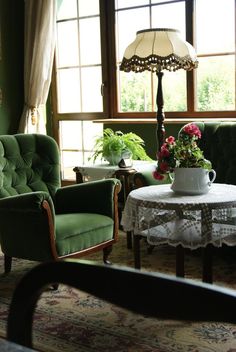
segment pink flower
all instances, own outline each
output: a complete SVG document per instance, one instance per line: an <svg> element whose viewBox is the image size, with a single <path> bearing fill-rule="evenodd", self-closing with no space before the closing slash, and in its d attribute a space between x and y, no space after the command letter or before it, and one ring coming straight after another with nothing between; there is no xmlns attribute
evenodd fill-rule
<svg viewBox="0 0 236 352"><path fill-rule="evenodd" d="M171 136L170 135L167 139L166 137L166 142L169 144L174 144L175 140L175 137Z"/></svg>
<svg viewBox="0 0 236 352"><path fill-rule="evenodd" d="M161 153L160 151L159 156L160 160L162 158L169 157L170 153L168 149L164 148L162 148Z"/></svg>
<svg viewBox="0 0 236 352"><path fill-rule="evenodd" d="M163 172L164 172L168 171L169 167L168 163L166 162L161 162L159 166L160 170Z"/></svg>
<svg viewBox="0 0 236 352"><path fill-rule="evenodd" d="M157 171L154 171L153 173L153 177L158 180L163 180L164 178L164 176Z"/></svg>
<svg viewBox="0 0 236 352"><path fill-rule="evenodd" d="M161 151L163 149L167 149L168 148L168 144L166 142L162 144L164 145L161 146Z"/></svg>
<svg viewBox="0 0 236 352"><path fill-rule="evenodd" d="M195 124L191 123L189 124L188 124L183 128L183 132L184 132L190 136L192 137L195 136L200 139L201 137L201 132L200 130Z"/></svg>

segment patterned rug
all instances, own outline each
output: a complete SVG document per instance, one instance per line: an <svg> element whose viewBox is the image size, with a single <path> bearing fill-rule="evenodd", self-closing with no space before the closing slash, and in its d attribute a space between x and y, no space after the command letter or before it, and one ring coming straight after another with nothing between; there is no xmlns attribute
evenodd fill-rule
<svg viewBox="0 0 236 352"><path fill-rule="evenodd" d="M58 291L46 291L41 297L35 314L34 331L34 348L40 351L55 352L106 352L110 351L123 352L231 352L236 351L236 325L217 323L198 323L175 321L165 321L147 318L143 316L130 313L125 310L99 300L92 296L66 286L60 285ZM15 286L24 273L38 263L15 259L13 263L12 272L6 276L2 274L0 282L0 336L5 337L7 314L12 293ZM175 249L166 246L156 247L151 254L147 254L146 243L142 241L142 270L151 270L166 273L175 273ZM214 254L214 281L217 285L230 287L236 289L236 257L231 253L217 249ZM126 236L121 232L119 242L114 246L111 259L114 264L133 267L133 252L126 248ZM190 252L186 253L186 277L201 281L201 258L200 251ZM86 258L101 263L101 253ZM168 302L160 302L160 304L168 304ZM3 257L0 258L3 267ZM142 304L142 296L139 303Z"/></svg>

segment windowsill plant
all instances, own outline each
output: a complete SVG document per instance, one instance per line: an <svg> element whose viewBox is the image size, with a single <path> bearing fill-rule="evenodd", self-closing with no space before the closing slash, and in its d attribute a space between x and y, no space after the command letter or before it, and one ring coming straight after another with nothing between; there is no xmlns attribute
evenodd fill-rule
<svg viewBox="0 0 236 352"><path fill-rule="evenodd" d="M131 158L134 160L144 160L153 161L147 154L144 148L144 143L143 139L136 134L132 132L126 133L119 131L114 131L109 128L103 130L103 135L96 138L95 142L94 151L90 158L94 163L99 157L106 160L113 165L117 165L122 158Z"/></svg>

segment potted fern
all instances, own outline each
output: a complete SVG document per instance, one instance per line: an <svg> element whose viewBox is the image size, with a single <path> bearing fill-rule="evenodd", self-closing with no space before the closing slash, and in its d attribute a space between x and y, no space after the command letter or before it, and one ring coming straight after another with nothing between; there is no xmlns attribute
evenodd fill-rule
<svg viewBox="0 0 236 352"><path fill-rule="evenodd" d="M146 153L144 147L144 143L143 139L136 134L132 132L126 133L119 131L114 131L109 128L103 130L103 135L96 138L94 148L94 152L90 158L94 163L97 159L99 157L108 161L112 165L116 165L124 158L131 158L135 160L152 160Z"/></svg>

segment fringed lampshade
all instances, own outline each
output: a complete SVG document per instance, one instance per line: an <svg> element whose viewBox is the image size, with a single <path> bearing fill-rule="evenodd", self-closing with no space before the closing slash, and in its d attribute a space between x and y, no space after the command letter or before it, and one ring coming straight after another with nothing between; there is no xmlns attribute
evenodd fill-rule
<svg viewBox="0 0 236 352"><path fill-rule="evenodd" d="M135 40L126 48L122 62L119 70L127 72L133 71L137 73L147 70L156 73L158 77L157 102L157 138L159 150L164 140L165 131L164 124L164 119L165 117L163 109L164 104L162 88L162 82L163 70L174 71L181 69L188 71L197 68L198 64L195 50L192 45L187 42L180 37L180 33L177 29L158 28L153 29L147 29L138 31Z"/></svg>

